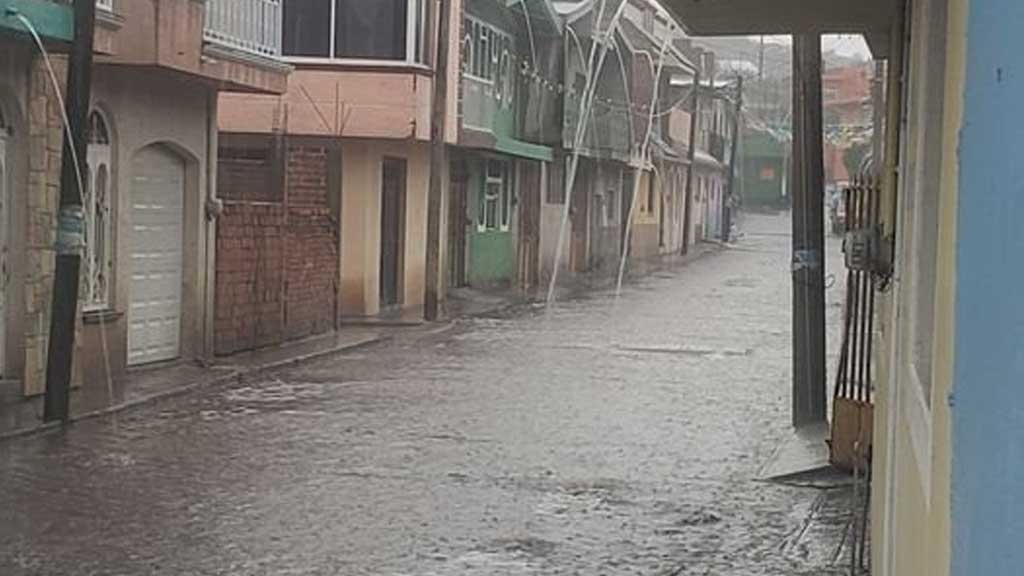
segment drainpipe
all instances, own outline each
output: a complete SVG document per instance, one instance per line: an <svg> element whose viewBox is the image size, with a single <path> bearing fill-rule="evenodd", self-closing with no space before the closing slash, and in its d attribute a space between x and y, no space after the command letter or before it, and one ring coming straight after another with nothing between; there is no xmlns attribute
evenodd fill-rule
<svg viewBox="0 0 1024 576"><path fill-rule="evenodd" d="M204 205L204 251L205 271L203 276L201 329L202 343L200 359L203 363L212 360L214 355L214 323L216 256L216 243L217 219L223 211L223 203L217 195L218 147L218 90L209 90L207 98L206 175L206 197Z"/></svg>

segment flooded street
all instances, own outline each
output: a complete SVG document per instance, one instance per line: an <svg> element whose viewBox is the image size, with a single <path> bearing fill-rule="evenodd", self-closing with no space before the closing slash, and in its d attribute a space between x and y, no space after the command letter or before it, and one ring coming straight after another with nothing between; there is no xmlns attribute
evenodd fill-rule
<svg viewBox="0 0 1024 576"><path fill-rule="evenodd" d="M841 493L764 482L763 471L790 432L790 306L788 217L746 215L738 243L678 268L627 284L620 301L605 293L543 309L528 308L400 333L387 342L216 388L200 390L113 417L83 422L66 431L0 442L0 574L8 576L55 574L254 575L705 575L840 574L836 539L814 528L821 517L833 514ZM828 290L830 324L838 322L838 287Z"/></svg>

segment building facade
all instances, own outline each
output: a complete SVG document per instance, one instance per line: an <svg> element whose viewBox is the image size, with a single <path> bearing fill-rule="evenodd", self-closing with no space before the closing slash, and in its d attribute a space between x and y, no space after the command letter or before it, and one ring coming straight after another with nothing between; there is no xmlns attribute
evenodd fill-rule
<svg viewBox="0 0 1024 576"><path fill-rule="evenodd" d="M278 59L279 29L274 27L275 0L253 1L227 11L224 0L202 3L174 0L141 3L124 0L98 1L91 109L87 118L88 172L81 191L86 220L74 381L82 386L77 398L111 390L104 383L119 379L129 367L212 355L212 244L216 229L216 187L218 94L225 89L270 94L284 91L289 68ZM0 72L0 114L5 125L0 150L3 160L5 267L7 276L4 312L4 379L20 380L23 394L34 397L44 390L63 126L57 89L63 91L65 61L60 44L49 44L58 84L52 83L43 58L23 33L3 36L3 68ZM47 11L67 10L67 23L72 21L69 6L37 2L36 8L21 11L46 34Z"/></svg>
<svg viewBox="0 0 1024 576"><path fill-rule="evenodd" d="M341 0L313 2L283 1L283 58L295 68L285 92L278 97L234 93L222 96L220 124L223 155L231 158L237 170L221 172L225 199L225 216L233 221L238 237L225 235L218 239L218 249L230 255L219 269L217 285L222 321L218 326L218 352L223 353L333 330L340 322L367 317L418 315L423 305L430 132L438 19L433 1L407 0L370 3ZM254 162L272 177L270 190L254 190L246 181L246 164ZM456 116L457 75L449 75L449 118ZM252 224L265 216L277 224L270 230ZM448 141L455 141L454 128L444 127ZM448 50L458 55L458 41L453 37ZM453 15L452 30L459 30L460 21ZM461 12L461 2L455 1L452 14ZM248 246L267 246L254 255ZM265 214L267 201L274 206L272 214ZM280 263L287 261L291 268L280 272Z"/></svg>
<svg viewBox="0 0 1024 576"><path fill-rule="evenodd" d="M693 118L693 79L697 70L679 43L685 37L680 26L657 5L639 0L623 0L617 21L611 16L619 2L606 9L604 21L596 23L598 4L588 3L566 7L566 84L564 146L569 156L576 151L580 158L570 201L570 237L566 242L570 270L617 273L624 255L627 259L650 259L681 252L690 244L685 241L686 219L696 217L689 198L689 149ZM575 141L588 79L587 66L594 36L606 36L613 45L594 77L594 102L580 146Z"/></svg>
<svg viewBox="0 0 1024 576"><path fill-rule="evenodd" d="M788 205L787 185L788 165L787 144L788 134L783 134L763 126L759 127L746 124L742 137L740 167L742 188L739 192L744 206L751 208L780 209Z"/></svg>
<svg viewBox="0 0 1024 576"><path fill-rule="evenodd" d="M467 0L462 4L459 52L458 145L451 149L449 191L451 206L449 238L450 285L483 288L509 285L529 290L538 284L540 260L540 212L560 135L561 32L559 20L547 0L532 0L513 5L493 0Z"/></svg>

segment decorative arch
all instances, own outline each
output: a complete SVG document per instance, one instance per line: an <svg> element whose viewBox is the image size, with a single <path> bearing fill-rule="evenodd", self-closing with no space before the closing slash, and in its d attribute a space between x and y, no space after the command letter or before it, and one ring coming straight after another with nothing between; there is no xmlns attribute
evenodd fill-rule
<svg viewBox="0 0 1024 576"><path fill-rule="evenodd" d="M115 220L112 184L115 171L111 129L108 117L100 108L93 108L88 115L86 129L87 151L87 176L82 193L82 202L85 214L85 243L86 249L83 261L80 299L84 311L106 310L111 307L111 282L114 264L113 249L113 229Z"/></svg>

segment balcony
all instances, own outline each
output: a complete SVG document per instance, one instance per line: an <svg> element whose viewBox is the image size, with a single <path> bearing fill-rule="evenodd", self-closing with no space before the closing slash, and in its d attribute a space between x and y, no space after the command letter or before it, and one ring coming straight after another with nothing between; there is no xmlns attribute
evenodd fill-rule
<svg viewBox="0 0 1024 576"><path fill-rule="evenodd" d="M205 8L205 17L203 31L204 41L231 49L276 59L281 56L282 32L282 0L207 0ZM101 4L112 0L96 0Z"/></svg>
<svg viewBox="0 0 1024 576"><path fill-rule="evenodd" d="M283 24L282 0L95 0L98 7L95 46L98 62L171 69L211 83L219 90L280 94L287 89L287 77L291 68L280 59Z"/></svg>

